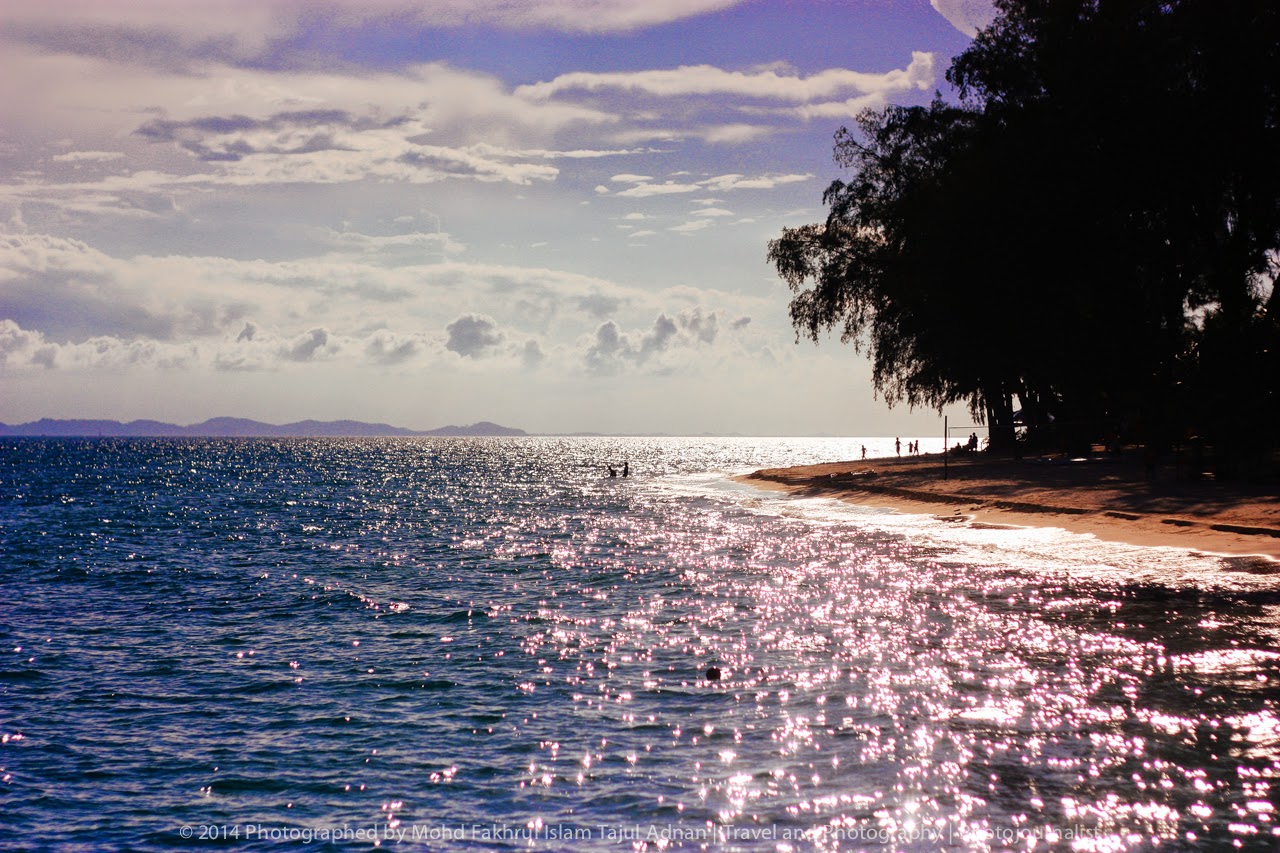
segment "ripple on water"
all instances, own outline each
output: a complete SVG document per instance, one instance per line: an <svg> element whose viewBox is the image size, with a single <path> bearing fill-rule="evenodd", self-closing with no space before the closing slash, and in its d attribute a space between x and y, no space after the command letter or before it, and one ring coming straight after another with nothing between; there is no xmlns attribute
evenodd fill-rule
<svg viewBox="0 0 1280 853"><path fill-rule="evenodd" d="M0 546L15 559L0 579L0 805L16 838L38 832L50 847L174 847L183 824L290 828L502 826L534 835L468 839L484 849L565 849L548 827L586 829L574 849L678 849L712 843L724 849L772 849L802 833L795 849L1025 849L1028 836L1068 850L1275 848L1275 771L1280 762L1280 599L1254 566L1043 531L971 530L931 519L748 491L722 473L845 455L862 443L782 440L531 440L6 442L0 458L8 490ZM593 464L627 457L637 474L625 482L603 483ZM674 828L690 834L670 845L646 832Z"/></svg>

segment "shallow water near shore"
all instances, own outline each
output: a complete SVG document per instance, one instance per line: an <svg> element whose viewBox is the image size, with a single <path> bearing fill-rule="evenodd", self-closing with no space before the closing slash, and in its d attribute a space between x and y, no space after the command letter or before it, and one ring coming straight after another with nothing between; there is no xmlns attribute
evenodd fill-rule
<svg viewBox="0 0 1280 853"><path fill-rule="evenodd" d="M728 478L757 468L827 461L890 448L864 439L525 439L347 440L28 440L0 442L0 807L3 849L149 849L307 845L307 849L452 849L982 850L1023 849L1276 849L1280 713L1280 587L1238 563L1172 549L1136 548L1049 529L973 529L914 515L757 490ZM601 465L626 460L634 476L610 479Z"/></svg>

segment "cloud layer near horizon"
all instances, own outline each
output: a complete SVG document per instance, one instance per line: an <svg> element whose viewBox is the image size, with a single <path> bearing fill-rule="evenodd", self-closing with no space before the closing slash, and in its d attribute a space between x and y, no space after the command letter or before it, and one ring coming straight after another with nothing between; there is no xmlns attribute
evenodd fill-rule
<svg viewBox="0 0 1280 853"><path fill-rule="evenodd" d="M926 98L938 81L939 56L914 44L888 50L875 69L797 67L775 55L732 65L630 56L621 68L563 67L533 78L463 66L464 53L438 57L386 41L389 23L424 33L558 33L584 48L601 32L618 45L655 26L693 26L705 15L749 15L740 2L565 1L553 3L471 2L142 2L22 4L9 15L0 42L0 296L0 368L11 378L63 375L189 375L233 389L236 376L285 374L297 389L325 383L325 371L467 375L475 388L502 381L535 390L637 377L657 392L665 376L744 376L794 360L784 295L762 263L765 240L797 215L812 218L820 192L817 157L832 126L869 107ZM377 62L324 62L309 41L318 37L370 40ZM77 401L63 398L58 412L32 410L39 400L9 397L10 412L65 414Z"/></svg>

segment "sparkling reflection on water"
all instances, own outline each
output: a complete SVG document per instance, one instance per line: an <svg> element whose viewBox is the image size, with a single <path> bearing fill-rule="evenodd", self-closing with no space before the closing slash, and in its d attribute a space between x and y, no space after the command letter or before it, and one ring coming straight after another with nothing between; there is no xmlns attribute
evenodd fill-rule
<svg viewBox="0 0 1280 853"><path fill-rule="evenodd" d="M238 831L221 842L251 849L307 840L318 849L368 848L375 841L438 849L1003 850L1275 849L1280 707L1276 579L1208 556L1111 544L1055 531L976 531L912 516L758 492L725 479L725 472L851 456L862 440L510 440L6 442L0 633L0 811L11 830L0 845L147 849L211 843L199 833ZM625 481L602 477L601 462L629 459L637 475Z"/></svg>

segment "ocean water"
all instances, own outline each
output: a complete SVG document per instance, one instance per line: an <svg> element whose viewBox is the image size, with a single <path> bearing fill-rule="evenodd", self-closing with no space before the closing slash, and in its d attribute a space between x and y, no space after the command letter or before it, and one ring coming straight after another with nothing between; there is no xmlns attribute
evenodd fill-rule
<svg viewBox="0 0 1280 853"><path fill-rule="evenodd" d="M889 449L882 439L527 439L347 440L25 440L0 442L0 848L18 850L282 849L551 850L1274 850L1280 848L1280 584L1251 561L1106 543L1056 530L976 530L932 518L757 490L728 478L759 467L840 459ZM610 480L601 466L626 460L634 475Z"/></svg>

